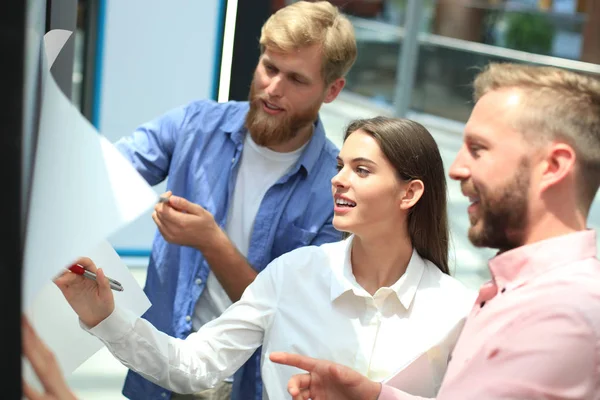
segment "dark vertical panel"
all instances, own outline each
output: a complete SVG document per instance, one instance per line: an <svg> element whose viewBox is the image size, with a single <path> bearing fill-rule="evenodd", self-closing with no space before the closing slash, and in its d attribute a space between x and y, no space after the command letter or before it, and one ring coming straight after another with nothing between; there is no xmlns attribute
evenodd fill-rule
<svg viewBox="0 0 600 400"><path fill-rule="evenodd" d="M259 42L261 27L271 14L271 0L255 0L249 1L243 0L239 0L236 19L232 63L230 86L229 99L240 101L247 100L253 73L260 55Z"/></svg>
<svg viewBox="0 0 600 400"><path fill-rule="evenodd" d="M0 199L1 207L4 211L0 228L0 275L0 302L3 306L2 327L4 343L0 348L0 374L2 385L2 399L21 399L20 336L22 248L21 237L21 220L22 216L21 193L21 167L23 119L25 51L25 28L27 0L2 2L0 9L0 52L4 61L2 71L3 77L0 81L3 95L0 106L0 121L2 121L2 133L0 137L0 178L2 182L4 195Z"/></svg>
<svg viewBox="0 0 600 400"><path fill-rule="evenodd" d="M53 0L48 2L46 21L46 31L57 29L62 29L72 32L71 36L67 41L59 54L51 68L51 73L58 86L68 99L72 99L72 85L75 47L75 35L77 16L77 0Z"/></svg>
<svg viewBox="0 0 600 400"><path fill-rule="evenodd" d="M93 116L95 88L99 86L96 82L97 76L96 69L97 63L96 56L97 58L98 28L100 15L100 0L84 0L80 6L85 8L79 12L82 12L81 19L79 23L80 27L84 32L85 38L84 44L83 67L83 78L81 98L81 112L89 121L93 121Z"/></svg>

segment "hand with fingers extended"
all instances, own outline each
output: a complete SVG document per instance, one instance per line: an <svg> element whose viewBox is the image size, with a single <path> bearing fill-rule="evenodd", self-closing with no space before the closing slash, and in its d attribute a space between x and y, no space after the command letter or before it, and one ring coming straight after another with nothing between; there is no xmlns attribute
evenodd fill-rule
<svg viewBox="0 0 600 400"><path fill-rule="evenodd" d="M220 229L216 223L212 214L199 205L191 202L184 198L172 195L170 191L163 194L161 197L168 198L168 201L160 202L156 205L152 217L162 235L167 242L184 246L188 246L202 251L202 247L216 230Z"/></svg>
<svg viewBox="0 0 600 400"><path fill-rule="evenodd" d="M381 391L381 384L370 380L352 369L329 361L316 359L310 357L282 352L274 352L269 355L272 362L296 367L307 371L307 373L295 375L288 381L288 391L294 400L377 400Z"/></svg>
<svg viewBox="0 0 600 400"><path fill-rule="evenodd" d="M23 380L23 394L26 399L35 400L76 400L76 398L67 385L65 379L60 370L57 360L52 352L39 337L25 316L22 317L22 350L24 355L31 365L35 373L43 387L43 394L35 389Z"/></svg>
<svg viewBox="0 0 600 400"><path fill-rule="evenodd" d="M65 297L67 301L83 323L88 327L92 328L105 319L112 313L115 307L113 294L109 282L101 268L97 268L91 259L87 258L81 258L76 262L88 270L97 274L96 281L82 277L83 276L67 271L57 278L54 281Z"/></svg>

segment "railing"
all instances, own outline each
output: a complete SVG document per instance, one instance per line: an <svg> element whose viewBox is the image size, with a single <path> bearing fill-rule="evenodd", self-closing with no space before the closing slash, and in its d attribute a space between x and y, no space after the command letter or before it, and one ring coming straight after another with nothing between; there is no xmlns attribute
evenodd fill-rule
<svg viewBox="0 0 600 400"><path fill-rule="evenodd" d="M490 62L509 62L558 67L577 72L600 76L600 65L557 57L535 54L522 51L446 37L428 33L418 34L419 52L417 69L413 84L410 109L465 122L471 110L471 83L478 70ZM347 90L366 97L376 102L392 105L397 92L396 79L399 75L398 58L405 32L403 28L376 21L350 17L356 32L359 51L357 62L348 75Z"/></svg>

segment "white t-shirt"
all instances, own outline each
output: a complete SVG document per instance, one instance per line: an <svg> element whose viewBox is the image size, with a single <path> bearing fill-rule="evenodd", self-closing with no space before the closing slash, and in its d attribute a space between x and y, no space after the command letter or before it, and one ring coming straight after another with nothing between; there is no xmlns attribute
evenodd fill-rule
<svg viewBox="0 0 600 400"><path fill-rule="evenodd" d="M267 190L277 182L297 161L306 145L292 152L286 153L276 152L258 145L252 140L251 135L247 134L244 143L244 147L240 159L239 171L237 176L225 230L229 238L243 256L247 257L251 233L259 206ZM211 270L208 277L205 289L196 304L192 321L194 331L198 330L201 326L220 316L232 303L219 281Z"/></svg>

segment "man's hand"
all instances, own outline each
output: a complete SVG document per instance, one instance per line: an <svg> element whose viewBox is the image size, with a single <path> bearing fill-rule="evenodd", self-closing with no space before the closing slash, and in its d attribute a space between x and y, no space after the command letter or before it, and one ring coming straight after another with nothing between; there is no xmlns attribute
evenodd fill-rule
<svg viewBox="0 0 600 400"><path fill-rule="evenodd" d="M202 247L206 244L219 228L211 214L199 205L192 203L181 197L171 195L170 192L166 192L163 196L169 197L168 202L161 202L156 205L152 217L162 235L167 242L184 246L192 247L202 251Z"/></svg>
<svg viewBox="0 0 600 400"><path fill-rule="evenodd" d="M168 198L168 201L162 201L157 204L152 217L165 240L170 243L191 247L201 252L215 275L230 298L234 302L239 300L245 289L255 278L257 273L229 239L226 234L217 224L212 214L199 205L192 203L181 197L171 195L171 191L164 193L161 197Z"/></svg>
<svg viewBox="0 0 600 400"><path fill-rule="evenodd" d="M288 391L294 400L377 400L381 391L381 384L370 380L357 372L347 367L324 360L320 360L300 355L281 352L270 353L270 360L276 363L292 366L305 370L307 374L294 375L288 382Z"/></svg>
<svg viewBox="0 0 600 400"><path fill-rule="evenodd" d="M39 380L43 386L44 393L39 392L28 384L23 379L23 393L26 398L32 400L76 400L76 398L67 385L54 355L37 335L25 316L22 317L22 349L24 355L29 361Z"/></svg>
<svg viewBox="0 0 600 400"><path fill-rule="evenodd" d="M76 262L87 270L96 273L97 281L92 280L68 271L67 271L57 278L54 281L61 291L70 305L83 323L89 327L93 327L108 317L113 311L115 307L113 294L108 280L104 274L103 270L97 268L91 259L87 258L81 258Z"/></svg>

